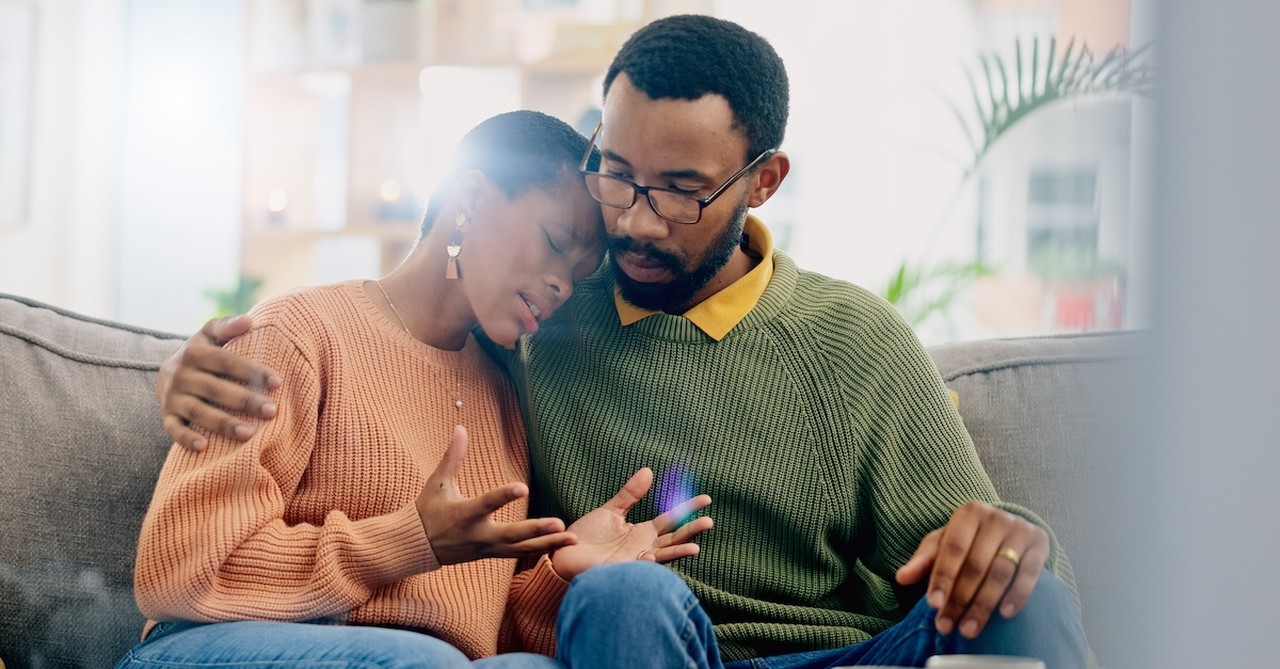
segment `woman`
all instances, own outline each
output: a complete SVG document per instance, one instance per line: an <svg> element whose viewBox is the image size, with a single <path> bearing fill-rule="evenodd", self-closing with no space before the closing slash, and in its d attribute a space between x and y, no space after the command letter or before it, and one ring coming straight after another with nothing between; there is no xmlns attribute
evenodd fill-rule
<svg viewBox="0 0 1280 669"><path fill-rule="evenodd" d="M588 142L573 129L547 115L524 111L499 115L478 125L461 141L453 170L431 199L418 245L401 266L379 281L352 281L306 289L266 302L254 310L254 329L229 345L283 373L274 397L279 413L246 444L212 436L203 452L174 447L164 466L141 532L135 578L138 605L151 621L144 641L119 662L120 668L302 665L404 667L460 666L509 648L551 652L554 616L568 580L594 563L640 559L662 562L698 552L691 538L712 524L705 516L675 530L676 519L710 502L704 495L645 524L627 525L625 512L649 490L652 472L638 471L613 499L566 530L557 518L526 519L527 448L518 405L508 379L483 355L471 333L478 324L493 341L510 348L571 296L574 281L594 271L602 255L600 212L575 171ZM481 661L491 666L554 666L541 655L510 654ZM541 556L532 567L516 574L515 558Z"/></svg>

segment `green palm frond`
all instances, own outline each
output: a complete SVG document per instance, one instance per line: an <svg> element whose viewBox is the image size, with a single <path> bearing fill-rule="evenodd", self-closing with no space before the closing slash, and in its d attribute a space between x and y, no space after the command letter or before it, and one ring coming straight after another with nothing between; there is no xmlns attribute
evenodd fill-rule
<svg viewBox="0 0 1280 669"><path fill-rule="evenodd" d="M1143 59L1150 45L1131 50L1118 46L1099 58L1085 45L1077 45L1073 37L1059 56L1057 39L1051 37L1046 44L1034 36L1027 48L1021 40L1015 40L1013 68L997 53L980 54L977 67L965 69L970 89L971 106L967 112L957 103L948 101L951 111L961 125L972 150L972 161L967 171L972 172L995 143L1013 127L1037 110L1060 100L1095 94L1124 92L1150 97L1155 90L1155 69Z"/></svg>
<svg viewBox="0 0 1280 669"><path fill-rule="evenodd" d="M921 266L902 261L893 276L880 293L889 303L893 304L907 322L916 327L936 316L944 315L959 294L974 281L991 274L993 269L981 261L965 263L945 262L930 266Z"/></svg>
<svg viewBox="0 0 1280 669"><path fill-rule="evenodd" d="M964 70L968 83L968 103L945 100L970 146L970 161L961 180L961 187L972 178L991 148L1016 125L1042 108L1057 102L1099 94L1123 93L1152 97L1155 92L1155 68L1144 58L1151 45L1129 50L1118 46L1100 57L1072 38L1060 52L1056 37L1044 42L1033 36L1028 46L1016 39L1011 61L993 52L980 54L975 65ZM962 263L947 261L939 263L903 261L880 292L914 327L938 317L946 318L959 293L978 279L994 273L994 269L981 261ZM952 205L961 193L958 187Z"/></svg>
<svg viewBox="0 0 1280 669"><path fill-rule="evenodd" d="M213 302L215 307L214 317L219 317L246 313L256 304L256 294L264 282L261 278L244 275L240 275L237 280L236 284L229 288L219 289L208 289L204 291L205 297Z"/></svg>

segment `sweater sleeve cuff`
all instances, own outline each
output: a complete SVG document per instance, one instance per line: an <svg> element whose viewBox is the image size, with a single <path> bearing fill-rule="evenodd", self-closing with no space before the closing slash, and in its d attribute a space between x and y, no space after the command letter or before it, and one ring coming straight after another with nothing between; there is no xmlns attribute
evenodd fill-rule
<svg viewBox="0 0 1280 669"><path fill-rule="evenodd" d="M441 566L431 547L421 520L413 503L401 509L391 513L357 522L354 528L352 565L366 582L383 584L400 580L409 576L435 570Z"/></svg>
<svg viewBox="0 0 1280 669"><path fill-rule="evenodd" d="M562 600L570 584L559 576L552 567L549 556L544 555L529 569L517 575L512 585L510 604L520 643L519 649L551 656L555 654L555 623Z"/></svg>

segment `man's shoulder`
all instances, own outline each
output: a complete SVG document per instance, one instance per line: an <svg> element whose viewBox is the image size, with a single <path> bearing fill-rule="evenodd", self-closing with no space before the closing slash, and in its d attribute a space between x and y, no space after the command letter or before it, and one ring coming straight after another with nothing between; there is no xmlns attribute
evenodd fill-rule
<svg viewBox="0 0 1280 669"><path fill-rule="evenodd" d="M835 336L842 337L856 332L877 331L901 332L909 329L895 308L880 296L864 287L814 271L802 269L785 253L775 252L775 280L791 284L787 303L782 312L782 318L803 322Z"/></svg>

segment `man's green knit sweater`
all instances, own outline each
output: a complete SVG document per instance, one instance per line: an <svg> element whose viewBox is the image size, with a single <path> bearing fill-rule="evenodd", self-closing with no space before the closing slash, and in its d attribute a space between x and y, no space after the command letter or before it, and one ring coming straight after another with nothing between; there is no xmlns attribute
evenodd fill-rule
<svg viewBox="0 0 1280 669"><path fill-rule="evenodd" d="M626 327L619 324L609 266L578 286L574 300L506 360L520 392L530 438L534 483L532 513L576 519L608 499L636 469L649 465L657 475L655 490L636 509L632 517L645 519L696 492L711 494L715 529L699 537L702 554L670 564L687 580L714 622L725 660L857 644L901 619L923 592L897 592L892 577L928 532L945 524L953 510L969 499L983 500L1045 525L1028 511L999 502L945 387L921 344L891 306L859 287L799 269L787 255L776 252L774 276L756 307L721 342L714 341L681 315L655 314ZM1048 568L1074 589L1069 567L1055 541Z"/></svg>

